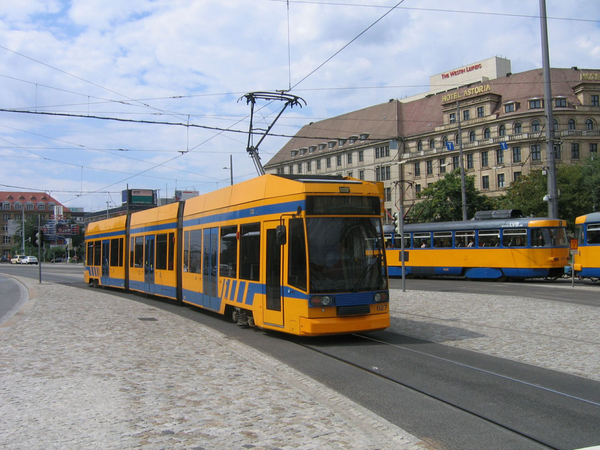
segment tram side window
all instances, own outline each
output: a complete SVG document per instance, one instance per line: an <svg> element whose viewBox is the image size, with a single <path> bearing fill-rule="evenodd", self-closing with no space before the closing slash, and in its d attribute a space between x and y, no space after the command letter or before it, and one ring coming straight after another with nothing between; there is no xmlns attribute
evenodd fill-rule
<svg viewBox="0 0 600 450"><path fill-rule="evenodd" d="M123 238L110 239L110 266L115 267L123 267L123 252L122 254L123 246Z"/></svg>
<svg viewBox="0 0 600 450"><path fill-rule="evenodd" d="M260 223L253 224L241 225L240 230L240 273L239 278L248 280L258 281L260 276Z"/></svg>
<svg viewBox="0 0 600 450"><path fill-rule="evenodd" d="M88 241L87 243L86 256L86 265L88 266L92 266L93 264L93 241Z"/></svg>
<svg viewBox="0 0 600 450"><path fill-rule="evenodd" d="M429 232L425 233L414 233L413 236L413 240L414 248L430 248L431 246L431 237Z"/></svg>
<svg viewBox="0 0 600 450"><path fill-rule="evenodd" d="M304 229L304 223L303 219L291 219L289 222L289 235L288 258L288 284L302 290L307 290L307 278L306 241Z"/></svg>
<svg viewBox="0 0 600 450"><path fill-rule="evenodd" d="M227 277L237 277L237 225L235 226L227 226L221 228L220 262L219 275Z"/></svg>
<svg viewBox="0 0 600 450"><path fill-rule="evenodd" d="M600 224L588 224L587 229L587 244L600 244Z"/></svg>
<svg viewBox="0 0 600 450"><path fill-rule="evenodd" d="M531 230L531 246L536 247L540 247L549 246L549 242L545 239L543 229L539 228L535 228Z"/></svg>
<svg viewBox="0 0 600 450"><path fill-rule="evenodd" d="M549 240L549 245L554 247L563 246L568 246L568 241L566 233L566 229L561 227L554 227L552 228L548 228Z"/></svg>
<svg viewBox="0 0 600 450"><path fill-rule="evenodd" d="M455 247L465 247L469 248L475 246L475 231L471 230L467 231L455 231Z"/></svg>
<svg viewBox="0 0 600 450"><path fill-rule="evenodd" d="M101 241L94 241L94 264L92 265L98 266L102 265L101 264Z"/></svg>
<svg viewBox="0 0 600 450"><path fill-rule="evenodd" d="M140 268L143 267L143 259L144 241L144 237L142 236L136 236L135 239L134 250L135 248L134 259L134 267Z"/></svg>
<svg viewBox="0 0 600 450"><path fill-rule="evenodd" d="M478 234L478 240L479 238L478 245L480 247L498 247L500 243L500 230L481 230Z"/></svg>
<svg viewBox="0 0 600 450"><path fill-rule="evenodd" d="M452 247L452 232L433 232L433 241L434 247L439 248L448 248Z"/></svg>
<svg viewBox="0 0 600 450"><path fill-rule="evenodd" d="M189 234L189 272L194 273L201 273L202 251L202 232L201 228L196 230L191 230Z"/></svg>
<svg viewBox="0 0 600 450"><path fill-rule="evenodd" d="M502 245L505 247L525 247L527 244L527 229L503 229Z"/></svg>
<svg viewBox="0 0 600 450"><path fill-rule="evenodd" d="M167 233L163 233L156 236L156 270L166 270L167 266L168 241Z"/></svg>

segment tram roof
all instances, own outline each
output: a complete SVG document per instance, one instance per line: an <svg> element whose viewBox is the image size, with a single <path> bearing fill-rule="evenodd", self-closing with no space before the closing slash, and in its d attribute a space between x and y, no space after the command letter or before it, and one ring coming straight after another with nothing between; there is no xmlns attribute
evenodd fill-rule
<svg viewBox="0 0 600 450"><path fill-rule="evenodd" d="M536 227L559 226L566 226L566 221L558 219L542 218L513 218L509 219L473 220L467 221L445 222L415 223L404 224L404 232L433 231L468 230L475 230L505 228L521 228Z"/></svg>

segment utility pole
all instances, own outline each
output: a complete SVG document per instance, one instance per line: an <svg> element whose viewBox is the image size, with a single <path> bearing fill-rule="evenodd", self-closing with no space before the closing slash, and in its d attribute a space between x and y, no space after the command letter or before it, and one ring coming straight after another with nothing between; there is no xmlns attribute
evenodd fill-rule
<svg viewBox="0 0 600 450"><path fill-rule="evenodd" d="M558 219L558 199L556 179L556 170L554 148L554 123L552 109L552 101L549 54L548 41L547 24L546 7L545 0L540 0L541 37L542 41L543 74L544 80L544 100L546 120L545 130L547 145L547 151L548 173L547 186L548 194L544 198L548 203L548 218Z"/></svg>

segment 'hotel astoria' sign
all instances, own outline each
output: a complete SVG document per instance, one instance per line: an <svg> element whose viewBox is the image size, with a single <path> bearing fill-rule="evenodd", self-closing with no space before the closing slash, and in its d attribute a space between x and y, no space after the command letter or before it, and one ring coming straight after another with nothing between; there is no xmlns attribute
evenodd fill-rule
<svg viewBox="0 0 600 450"><path fill-rule="evenodd" d="M452 93L442 96L442 102L446 102L458 100L462 98L482 94L491 91L491 88L489 84L468 88L462 91L456 91Z"/></svg>

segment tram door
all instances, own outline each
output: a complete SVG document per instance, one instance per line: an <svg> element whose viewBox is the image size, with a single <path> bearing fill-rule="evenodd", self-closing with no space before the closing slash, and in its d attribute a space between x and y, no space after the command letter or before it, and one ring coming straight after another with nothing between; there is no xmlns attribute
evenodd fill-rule
<svg viewBox="0 0 600 450"><path fill-rule="evenodd" d="M155 242L155 235L146 235L145 238L144 265L145 279L144 277L145 287L146 291L150 293L155 293L154 276L154 264Z"/></svg>
<svg viewBox="0 0 600 450"><path fill-rule="evenodd" d="M264 323L282 327L284 326L283 307L282 269L282 255L283 247L277 243L277 239L276 226L279 225L279 220L271 224L267 224L266 233L266 304L264 310Z"/></svg>
<svg viewBox="0 0 600 450"><path fill-rule="evenodd" d="M110 257L109 252L110 244L110 240L103 240L101 248L102 248L101 265L102 263L101 270L101 283L104 287L109 284L109 275L110 277L109 264Z"/></svg>

